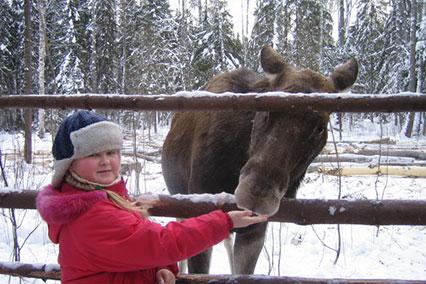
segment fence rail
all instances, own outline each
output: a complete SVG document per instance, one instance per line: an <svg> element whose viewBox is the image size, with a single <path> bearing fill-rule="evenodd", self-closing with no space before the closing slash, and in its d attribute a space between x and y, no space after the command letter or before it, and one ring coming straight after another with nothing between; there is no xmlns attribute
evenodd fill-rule
<svg viewBox="0 0 426 284"><path fill-rule="evenodd" d="M268 284L291 283L332 283L355 284L385 283L404 284L410 284L419 283L419 281L412 280L382 279L336 279L314 278L292 277L257 275L216 275L194 274L179 274L176 280L176 284L233 284L237 283L242 284ZM37 278L45 280L60 280L60 267L56 264L36 264L16 262L0 262L0 274L4 274L19 277L26 277Z"/></svg>
<svg viewBox="0 0 426 284"><path fill-rule="evenodd" d="M270 217L270 221L295 223L300 225L319 224L352 224L375 225L426 225L426 200L330 200L308 199L283 199L279 210L274 216ZM238 209L231 194L221 194L213 195L209 194L191 195L142 195L135 198L153 216L185 218L197 216L219 208L228 211ZM35 209L35 198L38 191L6 192L0 188L0 208Z"/></svg>
<svg viewBox="0 0 426 284"><path fill-rule="evenodd" d="M50 95L0 96L0 108L82 108L173 111L194 110L289 111L365 112L391 112L426 111L426 96L414 93L406 93L387 95L319 94L291 94L278 92L262 94L214 94L206 92L181 92L173 96L109 95L70 95L66 96ZM284 199L277 214L270 218L270 221L289 222L305 225L310 224L355 224L378 225L426 225L426 201L412 200L323 200L301 199ZM235 202L228 196L221 194L213 196L203 195L201 201L195 202L201 196L176 196L162 195L140 196L136 199L154 216L183 217L193 217L220 208L227 211L236 208ZM215 283L354 283L395 283L408 284L422 282L415 280L378 279L324 279L251 275L183 275L178 276L176 284ZM56 265L0 262L0 273L15 276L60 280L60 268ZM0 208L34 209L37 191L8 192L0 188Z"/></svg>
<svg viewBox="0 0 426 284"><path fill-rule="evenodd" d="M235 94L231 93L215 94L203 91L196 92L181 92L174 95L157 95L153 96L135 95L99 95L95 94L79 95L22 95L0 96L0 107L5 108L88 108L131 110L156 110L163 111L186 110L234 110L281 111L317 111L340 112L394 112L417 111L426 111L426 95L414 93L406 93L386 95L340 94L294 94L277 92L258 94Z"/></svg>

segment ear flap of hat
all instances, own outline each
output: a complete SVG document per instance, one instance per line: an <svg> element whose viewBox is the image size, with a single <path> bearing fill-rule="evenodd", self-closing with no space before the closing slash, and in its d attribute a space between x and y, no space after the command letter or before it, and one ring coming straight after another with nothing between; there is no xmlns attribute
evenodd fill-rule
<svg viewBox="0 0 426 284"><path fill-rule="evenodd" d="M61 184L66 173L71 165L73 160L72 158L67 158L69 159L55 160L54 163L54 172L52 178L51 183L53 187L58 188Z"/></svg>

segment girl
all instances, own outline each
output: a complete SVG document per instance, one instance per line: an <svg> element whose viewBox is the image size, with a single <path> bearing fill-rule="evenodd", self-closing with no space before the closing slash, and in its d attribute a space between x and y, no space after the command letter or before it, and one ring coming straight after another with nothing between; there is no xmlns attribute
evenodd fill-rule
<svg viewBox="0 0 426 284"><path fill-rule="evenodd" d="M125 184L119 173L123 140L120 127L98 114L88 111L78 111L64 120L60 126L53 143L54 171L51 185L44 187L37 196L37 208L48 225L50 239L59 245L59 254L58 261L61 267L61 283L174 283L178 271L176 262L190 257L201 252L226 238L232 228L244 227L256 223L266 221L267 216L254 216L248 211L233 211L226 213L219 210L194 218L187 219L181 222L170 222L167 226L162 226L147 219L142 209L130 202Z"/></svg>

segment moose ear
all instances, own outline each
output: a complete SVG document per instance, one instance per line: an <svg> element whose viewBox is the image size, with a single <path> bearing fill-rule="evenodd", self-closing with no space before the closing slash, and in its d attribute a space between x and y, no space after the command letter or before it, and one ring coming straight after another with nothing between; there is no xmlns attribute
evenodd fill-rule
<svg viewBox="0 0 426 284"><path fill-rule="evenodd" d="M267 73L273 75L280 73L286 70L289 66L284 60L282 56L274 50L271 46L267 44L268 45L264 45L261 51L260 55L260 59L261 65L265 73Z"/></svg>
<svg viewBox="0 0 426 284"><path fill-rule="evenodd" d="M345 89L353 85L357 77L358 73L358 63L356 59L349 59L349 60L344 63L344 64L337 66L330 76L333 82L336 89L336 90L340 91Z"/></svg>

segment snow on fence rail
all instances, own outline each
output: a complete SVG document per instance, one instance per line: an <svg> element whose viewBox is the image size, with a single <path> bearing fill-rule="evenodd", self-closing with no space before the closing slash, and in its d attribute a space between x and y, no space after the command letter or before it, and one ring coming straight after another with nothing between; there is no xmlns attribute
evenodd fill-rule
<svg viewBox="0 0 426 284"><path fill-rule="evenodd" d="M426 225L426 200L329 200L307 199L283 199L280 208L274 216L270 217L270 221L295 223L300 225L317 224L352 224L375 225ZM186 218L197 216L218 209L228 211L237 209L233 195L222 193L220 194L166 195L142 195L134 198L153 216ZM38 191L31 190L16 192L0 189L0 208L35 209L35 198Z"/></svg>
<svg viewBox="0 0 426 284"><path fill-rule="evenodd" d="M279 92L238 94L231 93L217 94L204 91L195 91L193 92L180 92L174 95L99 95L95 94L77 95L22 95L0 96L0 106L4 108L94 108L102 109L155 110L163 111L182 110L247 110L270 111L319 111L342 112L393 112L416 111L426 111L426 95L415 93L383 94L378 95L338 93L334 94L295 94Z"/></svg>

